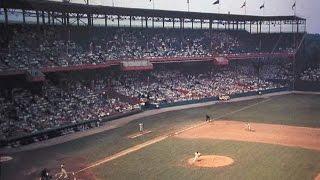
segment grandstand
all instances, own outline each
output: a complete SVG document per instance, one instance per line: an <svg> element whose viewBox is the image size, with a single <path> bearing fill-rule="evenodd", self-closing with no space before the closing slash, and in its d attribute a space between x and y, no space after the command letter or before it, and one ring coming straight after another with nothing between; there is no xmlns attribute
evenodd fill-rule
<svg viewBox="0 0 320 180"><path fill-rule="evenodd" d="M99 128L111 121L156 109L201 103L218 102L220 96L234 99L278 92L290 92L297 89L297 80L300 88L302 81L319 82L319 67L298 71L296 67L297 56L303 51L306 32L306 19L296 16L258 16L141 9L80 4L65 2L26 0L1 0L0 7L2 20L0 26L1 31L0 38L0 84L0 146L2 150L17 149L51 139Z"/></svg>
<svg viewBox="0 0 320 180"><path fill-rule="evenodd" d="M25 87L15 83L2 89L2 105L5 119L2 124L2 137L3 145L19 145L21 137L30 137L27 143L43 138L43 133L50 129L57 129L52 137L86 128L82 126L83 121L90 127L96 126L96 122L102 121L102 117L112 116L116 112L128 112L146 107L153 108L152 104L171 104L179 102L210 99L224 95L233 95L274 89L293 88L294 70L293 66L295 54L304 34L306 19L294 16L272 16L268 17L237 15L231 15L134 9L42 1L23 1L16 3L9 1L2 1L2 10L4 14L1 37L2 45L1 67L0 71L3 81L25 76ZM188 72L179 65L169 70L170 64L191 63L200 68L198 72ZM86 80L81 79L75 80L70 73L75 71L80 76L92 71L97 73ZM119 66L122 71L152 71L144 73L117 73ZM7 11L12 11L18 18L11 22ZM280 27L278 32L270 32L270 25ZM292 26L292 32L284 32L285 26ZM67 73L69 77L63 79L58 73ZM267 33L262 31L267 24ZM79 124L78 128L74 129L75 124ZM105 23L97 23L103 19ZM116 20L117 23L109 25Z"/></svg>

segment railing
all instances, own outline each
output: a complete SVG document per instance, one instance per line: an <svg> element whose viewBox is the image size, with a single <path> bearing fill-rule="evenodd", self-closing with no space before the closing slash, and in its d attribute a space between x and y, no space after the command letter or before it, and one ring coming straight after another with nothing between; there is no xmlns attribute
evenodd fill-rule
<svg viewBox="0 0 320 180"><path fill-rule="evenodd" d="M101 69L106 68L111 66L120 65L122 61L141 60L145 60L149 61L154 64L157 63L175 63L182 62L180 63L187 62L197 62L214 61L214 57L225 57L230 60L239 60L259 58L268 57L274 57L289 58L294 56L294 53L288 52L281 52L279 53L248 53L230 54L226 54L208 55L202 56L180 57L158 57L134 58L123 58L120 60L105 60L106 63L96 64L87 64L67 66L46 67L39 69L44 73L56 72L77 71L95 69ZM0 76L7 76L14 75L25 74L25 70L9 70L7 71L0 72Z"/></svg>

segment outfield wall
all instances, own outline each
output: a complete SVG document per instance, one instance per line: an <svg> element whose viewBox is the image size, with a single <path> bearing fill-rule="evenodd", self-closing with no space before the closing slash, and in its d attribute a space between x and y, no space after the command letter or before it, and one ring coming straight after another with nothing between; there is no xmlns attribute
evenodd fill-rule
<svg viewBox="0 0 320 180"><path fill-rule="evenodd" d="M168 103L161 103L159 106L159 108L163 108L177 106L192 104L200 103L204 103L212 101L216 101L219 100L219 97L212 97L208 98L205 98L197 100L179 101L180 102ZM237 98L251 96L259 95L259 93L260 91L262 96L262 94L277 93L275 92L289 91L292 89L288 87L284 87L282 88L278 88L266 90L258 91L254 91L243 93L234 94L230 96L232 98L230 99ZM151 106L150 109L156 108L155 106Z"/></svg>
<svg viewBox="0 0 320 180"><path fill-rule="evenodd" d="M295 90L302 91L320 91L320 82L312 81L307 81L297 80L295 83Z"/></svg>

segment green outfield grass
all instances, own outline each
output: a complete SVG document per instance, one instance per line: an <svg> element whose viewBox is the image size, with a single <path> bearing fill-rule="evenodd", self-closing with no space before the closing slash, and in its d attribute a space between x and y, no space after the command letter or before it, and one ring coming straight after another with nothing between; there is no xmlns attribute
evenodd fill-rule
<svg viewBox="0 0 320 180"><path fill-rule="evenodd" d="M169 138L144 149L102 165L93 170L99 179L129 179L142 179L181 180L179 179L188 180L201 179L205 180L218 179L252 180L261 179L269 179L312 180L320 170L320 152L296 148L266 144L229 141L203 140L189 140L174 138ZM212 154L228 156L235 160L234 164L224 167L212 169L213 168L194 168L186 167L186 160L194 156L194 151L198 151L204 154Z"/></svg>
<svg viewBox="0 0 320 180"><path fill-rule="evenodd" d="M270 123L293 125L299 126L320 127L320 95L284 95L273 97L270 100L266 99L257 99L239 102L218 104L210 106L176 111L168 112L139 119L132 122L122 127L58 145L37 150L30 151L12 154L14 160L7 163L1 166L1 179L18 179L22 176L23 172L27 171L31 168L36 169L42 167L46 167L60 163L58 159L66 157L80 157L84 158L86 163L94 162L102 158L113 154L127 148L141 143L163 134L165 134L191 125L203 121L207 113L214 117L222 117L224 119ZM144 122L145 128L153 132L149 134L132 140L127 138L128 135L137 132L139 122ZM35 179L27 177L24 179ZM236 111L237 113L229 114ZM252 106L249 108L245 107ZM237 110L242 109L242 111Z"/></svg>

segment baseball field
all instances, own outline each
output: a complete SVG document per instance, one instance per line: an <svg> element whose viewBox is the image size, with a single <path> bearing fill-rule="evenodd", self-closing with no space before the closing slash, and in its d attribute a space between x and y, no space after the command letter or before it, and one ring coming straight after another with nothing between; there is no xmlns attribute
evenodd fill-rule
<svg viewBox="0 0 320 180"><path fill-rule="evenodd" d="M319 179L320 169L320 95L312 94L288 94L269 97L263 97L244 101L220 103L208 106L166 112L137 119L119 127L75 140L52 146L33 150L4 154L13 158L13 160L1 163L1 179L36 179L42 168L48 168L54 176L59 170L60 164L64 164L71 178L90 180L95 179L169 179L274 179ZM142 135L138 134L138 125L142 122L147 133ZM193 162L194 155L197 151L201 153L200 158ZM205 122L205 114L210 115L212 122Z"/></svg>

